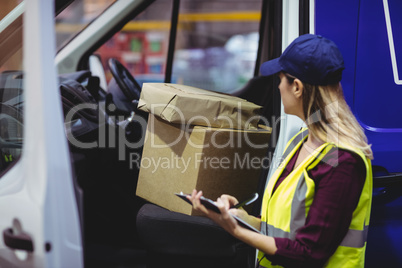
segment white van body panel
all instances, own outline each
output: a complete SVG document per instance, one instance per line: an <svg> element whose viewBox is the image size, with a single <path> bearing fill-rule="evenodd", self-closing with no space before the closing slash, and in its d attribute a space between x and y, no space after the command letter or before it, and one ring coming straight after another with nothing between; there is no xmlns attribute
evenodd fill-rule
<svg viewBox="0 0 402 268"><path fill-rule="evenodd" d="M34 251L30 252L11 249L5 245L3 239L0 239L0 267L58 267L62 264L71 267L83 267L81 232L72 181L72 175L59 93L57 83L56 69L54 63L55 47L54 24L54 11L53 0L31 0L25 2L24 25L24 63L24 124L25 128L23 150L21 159L0 179L0 231L13 228L13 233L23 232L29 235L32 240Z"/></svg>

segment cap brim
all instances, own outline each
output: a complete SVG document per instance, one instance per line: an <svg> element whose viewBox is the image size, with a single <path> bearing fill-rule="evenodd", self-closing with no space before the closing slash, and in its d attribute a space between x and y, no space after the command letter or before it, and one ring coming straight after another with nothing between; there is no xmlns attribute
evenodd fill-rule
<svg viewBox="0 0 402 268"><path fill-rule="evenodd" d="M279 58L277 58L263 63L260 68L260 74L263 76L269 76L278 73L282 71L282 68L279 63Z"/></svg>

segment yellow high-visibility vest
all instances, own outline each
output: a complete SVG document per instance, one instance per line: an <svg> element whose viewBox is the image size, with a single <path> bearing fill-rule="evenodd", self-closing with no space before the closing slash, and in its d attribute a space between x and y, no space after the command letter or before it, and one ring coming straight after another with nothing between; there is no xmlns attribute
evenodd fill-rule
<svg viewBox="0 0 402 268"><path fill-rule="evenodd" d="M272 194L275 184L290 160L294 155L307 137L308 133L308 129L303 129L290 140L286 147L282 158L282 162L269 181L263 197L261 221L262 219L261 229L265 228L267 235L274 237L288 238L294 240L298 229L304 225L315 194L315 182L308 176L308 171L312 169L319 163L326 160L325 156L330 152L339 148L353 152L359 155L364 161L366 168L366 177L362 192L357 206L353 213L353 215L349 230L335 252L326 263L325 267L364 267L365 250L367 241L367 235L371 209L372 193L372 176L371 161L359 150L351 148L335 146L333 143L325 143L318 148L305 159L300 165L295 168L283 182L279 185L274 194ZM265 257L263 252L259 252L258 257L260 264L265 267L281 267L272 265L270 261Z"/></svg>

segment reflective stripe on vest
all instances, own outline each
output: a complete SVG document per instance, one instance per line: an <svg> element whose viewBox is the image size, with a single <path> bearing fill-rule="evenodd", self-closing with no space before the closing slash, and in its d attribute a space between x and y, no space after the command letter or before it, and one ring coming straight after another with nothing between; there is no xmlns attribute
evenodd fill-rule
<svg viewBox="0 0 402 268"><path fill-rule="evenodd" d="M288 144L282 158L282 163L272 176L265 191L262 206L262 222L261 229L268 235L274 237L287 238L293 240L295 239L298 229L304 226L315 192L315 183L308 175L308 171L316 166L320 162L330 160L325 158L328 153L338 150L338 147L329 143L324 144L312 153L297 167L288 176L278 187L273 195L272 193L273 189L278 179L286 166L301 145L303 140L307 138L308 130L306 129L299 132ZM349 148L339 147L342 149L351 151L361 156L366 166L366 179L358 205L353 214L352 221L348 231L336 251L327 263L327 267L364 267L364 255L367 236L371 205L372 182L371 163L360 151ZM259 251L259 258L261 266L272 267L271 263L265 258L263 253Z"/></svg>

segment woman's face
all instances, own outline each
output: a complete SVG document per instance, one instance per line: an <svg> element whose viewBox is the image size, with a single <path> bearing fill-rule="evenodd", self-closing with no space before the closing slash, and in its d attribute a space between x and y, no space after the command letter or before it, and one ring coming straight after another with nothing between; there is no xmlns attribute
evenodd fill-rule
<svg viewBox="0 0 402 268"><path fill-rule="evenodd" d="M279 88L283 105L284 105L284 109L285 113L298 116L303 115L302 109L301 102L300 98L297 98L294 91L296 85L294 81L291 85L289 82L286 76L281 72L279 75L280 81Z"/></svg>

